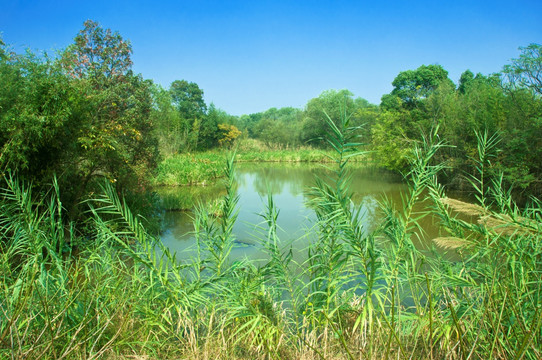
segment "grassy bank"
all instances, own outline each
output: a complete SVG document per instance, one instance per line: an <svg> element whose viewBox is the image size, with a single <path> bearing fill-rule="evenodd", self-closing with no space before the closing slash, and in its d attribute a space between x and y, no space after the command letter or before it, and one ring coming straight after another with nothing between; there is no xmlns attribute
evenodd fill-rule
<svg viewBox="0 0 542 360"><path fill-rule="evenodd" d="M311 148L301 148L297 149L270 149L259 151L244 151L237 153L236 160L240 162L302 162L325 163L331 162L330 155L332 155L331 151L313 149Z"/></svg>
<svg viewBox="0 0 542 360"><path fill-rule="evenodd" d="M465 358L538 359L542 356L542 205L537 203L520 213L495 177L489 188L482 185L490 180L482 173L471 181L480 188L478 205L473 206L448 199L434 177L444 166L430 162L442 144L428 142L412 156L408 187L398 208L383 201L384 220L374 232L365 234L358 209L353 208L349 193L347 163L344 159L352 150L341 133L335 135L338 151L334 185L316 181L311 205L319 218L313 229L317 238L307 250L305 261L293 262L288 245L283 245L277 235L277 219L280 215L270 195L262 206L263 225L259 245L267 253L267 263L259 266L251 260L232 262L229 256L236 243L232 229L236 219L237 196L235 191L233 158L226 163L224 194L219 218L197 209L195 223L198 250L196 258L175 257L145 230L108 183L101 196L88 203L91 216L85 237L74 232L62 219L55 188L46 196L33 197L29 188L10 178L1 194L0 221L0 358L84 358L289 359L377 359L388 358L461 359ZM455 249L460 259L453 262L440 255L426 256L413 245L419 219L428 214L413 211L426 192L433 205L427 210L439 218L443 235L435 241ZM456 219L457 211L479 220L470 224Z"/></svg>
<svg viewBox="0 0 542 360"><path fill-rule="evenodd" d="M222 176L221 168L226 158L227 151L222 152L216 151L208 151L208 152L177 154L164 159L158 166L157 174L153 181L155 185L177 186L190 185L206 185L217 178ZM309 149L302 149L298 150L275 150L253 151L240 152L236 154L236 161L241 162L310 162L317 163L330 162L329 158L323 153L317 150Z"/></svg>
<svg viewBox="0 0 542 360"><path fill-rule="evenodd" d="M157 174L152 181L153 185L161 186L204 185L223 175L220 168L225 159L225 155L218 152L213 151L211 152L206 152L189 154L189 153L174 155L167 157L158 165Z"/></svg>
<svg viewBox="0 0 542 360"><path fill-rule="evenodd" d="M171 155L167 157L159 164L156 177L153 180L154 185L163 186L205 185L217 178L222 176L221 168L226 158L227 150L213 150L211 151ZM276 162L299 163L329 163L333 161L334 152L330 150L320 150L309 147L282 149L270 148L255 140L248 140L240 144L236 152L236 156L235 160L238 162ZM366 157L362 156L357 156L350 160L354 162L359 162L366 161Z"/></svg>

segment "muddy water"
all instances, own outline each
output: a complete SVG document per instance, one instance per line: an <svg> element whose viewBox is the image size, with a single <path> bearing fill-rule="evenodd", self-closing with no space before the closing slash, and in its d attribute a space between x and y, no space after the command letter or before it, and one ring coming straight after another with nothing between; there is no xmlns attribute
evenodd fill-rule
<svg viewBox="0 0 542 360"><path fill-rule="evenodd" d="M258 241L264 237L265 229L261 215L264 211L268 193L271 192L276 206L279 210L278 225L280 229L278 233L282 243L291 245L296 258L302 259L309 243L315 236L311 230L315 225L316 216L307 204L309 197L307 190L314 185L316 176L325 178L331 174L319 165L272 163L238 165L236 171L237 193L239 197L238 208L238 218L234 228L236 240L232 255L234 259L247 257L262 260L265 256ZM226 194L220 181L215 185L203 187L185 187L158 189L165 206L176 210L165 212L162 242L173 251L177 252L179 258L188 257L194 255L195 240L193 233L192 218L193 214L190 210L196 202L211 203ZM353 168L352 173L352 182L353 202L361 208L362 220L366 231L372 230L380 221L382 216L377 203L385 198L399 205L401 201L401 195L407 188L400 178L378 170L363 168ZM420 248L431 247L430 240L438 235L438 229L431 218L426 218L422 223L425 233L417 243Z"/></svg>

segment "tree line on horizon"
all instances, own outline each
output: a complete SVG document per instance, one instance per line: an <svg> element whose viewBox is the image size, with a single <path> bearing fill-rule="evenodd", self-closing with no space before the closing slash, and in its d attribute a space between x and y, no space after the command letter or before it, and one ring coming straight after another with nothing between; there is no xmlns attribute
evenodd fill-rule
<svg viewBox="0 0 542 360"><path fill-rule="evenodd" d="M542 188L542 46L535 44L520 49L520 56L503 67L501 73L486 75L464 71L456 85L448 76L448 72L440 65L423 65L416 69L400 72L392 83L393 91L382 96L380 105L372 104L346 90L326 90L319 96L309 100L303 109L287 107L234 117L204 100L204 92L196 83L177 79L167 90L132 71L131 44L119 34L88 20L71 45L54 57L29 52L15 54L0 39L0 139L0 169L1 173L14 172L38 187L49 184L54 174L62 190L62 202L73 219L80 217L80 203L90 194L97 192L101 181L106 178L136 203L136 209L152 208L148 192L153 171L161 158L176 154L233 146L239 139L250 138L258 140L268 148L325 147L323 139L327 132L326 117L338 122L342 114L349 116L353 126L362 126L359 131L360 141L366 144L377 164L395 171L407 171L408 157L415 144L437 127L440 135L449 145L437 156L436 161L446 160L450 167L445 176L447 182L457 187L463 187L461 172L475 172L473 158L477 145L477 133L487 132L500 150L487 155L494 171L502 174L503 181L527 194L541 195Z"/></svg>
<svg viewBox="0 0 542 360"><path fill-rule="evenodd" d="M501 72L488 75L476 74L469 70L463 71L457 84L450 79L446 70L441 65L422 65L416 69L400 72L392 82L393 88L389 94L384 94L379 105L370 104L366 99L355 98L349 90L326 90L319 97L309 100L304 109L289 108L272 108L266 111L239 117L235 124L249 137L261 140L269 147L293 147L308 144L318 147L325 146L324 138L327 132L325 116L337 121L342 111L351 118L352 126L360 126L359 139L371 153L377 165L398 172L408 172L408 159L414 147L437 128L439 135L448 144L435 158L436 162L446 161L448 168L440 180L454 188L464 189L470 186L465 174L474 174L477 170L473 158L477 151L479 137L485 133L493 143L493 152L486 154L491 165L489 171L502 177L504 184L515 189L517 194L525 200L531 195L541 196L542 192L542 45L532 44L520 49L520 56L504 66Z"/></svg>

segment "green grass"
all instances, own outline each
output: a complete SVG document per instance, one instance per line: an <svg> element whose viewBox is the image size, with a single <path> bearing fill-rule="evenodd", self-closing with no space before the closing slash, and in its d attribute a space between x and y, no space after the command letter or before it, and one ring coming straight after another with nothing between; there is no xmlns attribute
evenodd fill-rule
<svg viewBox="0 0 542 360"><path fill-rule="evenodd" d="M221 168L226 158L225 154L227 150L210 150L212 151L178 154L166 157L158 166L157 174L151 183L158 186L208 185L219 177L222 177ZM329 163L333 162L334 151L330 150L321 150L308 147L304 147L289 149L275 149L267 147L257 141L245 141L239 145L235 158L236 162L253 162L257 163L270 162L309 163ZM366 156L359 156L351 160L360 163L367 163Z"/></svg>
<svg viewBox="0 0 542 360"><path fill-rule="evenodd" d="M204 152L206 153L181 154L169 157L163 160L158 166L156 177L151 181L155 185L177 186L188 185L204 185L221 176L221 167L224 161L224 155L217 152Z"/></svg>
<svg viewBox="0 0 542 360"><path fill-rule="evenodd" d="M329 156L333 154L331 151L320 150L309 148L301 148L297 149L281 149L258 151L247 151L238 153L236 160L240 162L310 162L317 163L330 162L332 161Z"/></svg>
<svg viewBox="0 0 542 360"><path fill-rule="evenodd" d="M303 261L295 262L289 248L277 236L277 221L281 214L270 195L262 206L260 247L267 253L267 262L232 261L229 255L235 245L233 229L237 212L237 198L234 190L234 160L230 156L224 173L225 189L219 218L200 207L196 212L195 225L198 248L194 258L173 255L141 225L139 217L131 213L110 183L104 186L102 195L87 203L90 219L82 236L63 219L56 185L45 195L32 194L31 188L6 175L0 200L0 358L99 358L350 359L414 358L433 359L540 359L542 354L542 204L535 201L523 211L517 208L499 179L482 172L490 165L491 144L481 136L477 166L481 173L470 180L479 191L478 222L464 222L455 215L463 209L447 198L435 175L445 166L433 163L433 155L444 146L433 133L411 156L411 172L406 176L409 186L399 206L382 201L385 218L377 229L367 235L360 220L360 209L352 205L349 181L349 156L356 153L357 144L345 116L340 129L330 122L330 145L335 149L333 182L315 179L311 203L318 220L313 230L316 236ZM420 218L431 214L439 218L443 236L461 240L454 262L438 254L428 256L414 247ZM420 213L417 204L429 199L433 205Z"/></svg>

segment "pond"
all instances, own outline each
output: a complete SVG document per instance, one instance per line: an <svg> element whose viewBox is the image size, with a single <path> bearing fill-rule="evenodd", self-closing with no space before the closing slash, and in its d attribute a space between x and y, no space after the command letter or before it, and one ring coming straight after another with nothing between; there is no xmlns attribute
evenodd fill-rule
<svg viewBox="0 0 542 360"><path fill-rule="evenodd" d="M270 191L279 210L278 223L279 229L278 234L282 244L291 244L295 258L302 259L311 240L314 240L314 231L309 230L315 226L316 215L307 205L309 198L306 191L315 184L315 176L324 177L330 174L320 165L306 164L272 163L241 163L236 166L237 193L239 197L238 207L239 213L234 229L236 240L231 256L235 259L247 257L257 260L265 257L257 240L265 238L262 214L264 214L267 195ZM223 183L219 181L211 186L161 188L156 189L166 208L178 210L165 212L164 219L164 228L161 237L164 244L181 258L192 255L195 247L192 220L193 214L190 210L197 202L210 203L225 195ZM407 191L407 186L397 176L375 169L353 167L352 172L352 181L353 201L357 206L361 206L362 220L366 231L372 230L379 222L382 215L379 210L379 201L385 197L395 203L400 203L401 193ZM428 217L423 220L424 236L417 245L426 248L429 240L438 236L438 229L434 224L434 220Z"/></svg>

